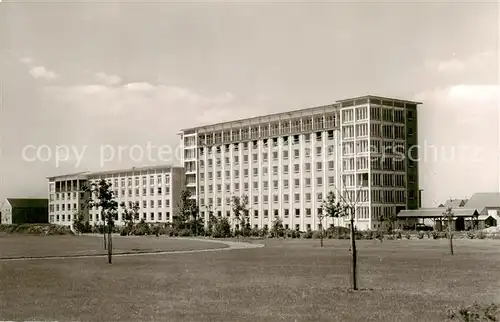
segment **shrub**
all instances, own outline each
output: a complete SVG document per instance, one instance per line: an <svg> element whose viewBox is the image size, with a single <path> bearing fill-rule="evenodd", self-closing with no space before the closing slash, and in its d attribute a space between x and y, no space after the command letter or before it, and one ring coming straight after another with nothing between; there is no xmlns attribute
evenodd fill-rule
<svg viewBox="0 0 500 322"><path fill-rule="evenodd" d="M388 235L387 238L387 240L394 240L395 239L394 235Z"/></svg>
<svg viewBox="0 0 500 322"><path fill-rule="evenodd" d="M420 231L417 233L417 238L419 239L423 239L424 237L424 232Z"/></svg>
<svg viewBox="0 0 500 322"><path fill-rule="evenodd" d="M486 233L485 235L484 231L478 231L476 234L476 238L481 239L485 239L486 237Z"/></svg>
<svg viewBox="0 0 500 322"><path fill-rule="evenodd" d="M396 239L402 239L402 235L400 231L399 230L396 234Z"/></svg>
<svg viewBox="0 0 500 322"><path fill-rule="evenodd" d="M192 231L189 229L186 228L184 229L179 230L178 235L180 237L188 237L192 235Z"/></svg>
<svg viewBox="0 0 500 322"><path fill-rule="evenodd" d="M481 305L475 302L473 305L457 310L448 310L448 319L452 320L456 320L469 322L478 321L500 321L500 308L497 304Z"/></svg>
<svg viewBox="0 0 500 322"><path fill-rule="evenodd" d="M468 231L467 234L467 238L472 239L476 238L475 237L475 236L474 232L470 231Z"/></svg>
<svg viewBox="0 0 500 322"><path fill-rule="evenodd" d="M315 239L321 239L322 232L320 231L314 231L312 234L312 238Z"/></svg>
<svg viewBox="0 0 500 322"><path fill-rule="evenodd" d="M426 233L428 239L432 238L431 237L431 232L428 231ZM434 233L434 231L432 231L433 235Z"/></svg>
<svg viewBox="0 0 500 322"><path fill-rule="evenodd" d="M259 229L257 228L252 228L251 232L250 233L251 236L255 237L259 237L260 235L261 234Z"/></svg>
<svg viewBox="0 0 500 322"><path fill-rule="evenodd" d="M224 238L231 237L231 230L229 222L226 217L221 217L223 218L217 218L214 226L213 229L212 237L219 238Z"/></svg>
<svg viewBox="0 0 500 322"><path fill-rule="evenodd" d="M433 239L437 239L441 237L439 235L438 232L434 231L433 231L432 232L432 237Z"/></svg>
<svg viewBox="0 0 500 322"><path fill-rule="evenodd" d="M301 238L307 239L311 239L313 236L313 235L312 231L308 231L306 232L302 232L300 235Z"/></svg>
<svg viewBox="0 0 500 322"><path fill-rule="evenodd" d="M406 239L410 240L411 238L411 234L410 233L406 233L405 235Z"/></svg>

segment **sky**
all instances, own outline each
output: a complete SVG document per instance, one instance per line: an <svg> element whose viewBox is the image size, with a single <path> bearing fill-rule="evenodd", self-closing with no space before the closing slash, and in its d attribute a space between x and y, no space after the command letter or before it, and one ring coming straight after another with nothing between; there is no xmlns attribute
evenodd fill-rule
<svg viewBox="0 0 500 322"><path fill-rule="evenodd" d="M10 3L3 1L0 5L1 70L0 141L0 197L47 197L47 176L83 171L120 168L166 163L178 164L179 130L194 126L333 103L337 100L368 94L422 101L419 111L419 142L421 146L420 185L423 190L423 206L433 207L449 198L465 198L476 192L499 191L499 17L498 3L365 2L269 3L264 2L132 3L84 3L80 2Z"/></svg>

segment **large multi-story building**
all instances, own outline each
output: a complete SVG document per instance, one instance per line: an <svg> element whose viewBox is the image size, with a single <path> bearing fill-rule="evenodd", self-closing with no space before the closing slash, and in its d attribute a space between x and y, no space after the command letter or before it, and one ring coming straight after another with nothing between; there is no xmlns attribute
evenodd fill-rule
<svg viewBox="0 0 500 322"><path fill-rule="evenodd" d="M99 209L87 207L89 199L95 197L89 192L84 192L83 186L90 187L103 179L111 184L116 200L120 206L123 202L128 209L135 203L139 203L139 211L135 219L151 223L165 223L172 222L172 217L176 211L181 192L184 185L184 168L174 166L157 166L96 172L85 172L54 177L49 177L49 222L57 224L72 226L75 213L81 213L92 224L103 224ZM124 213L122 207L119 207L117 225L124 225Z"/></svg>
<svg viewBox="0 0 500 322"><path fill-rule="evenodd" d="M355 225L359 229L375 229L383 226L386 218L404 209L417 209L419 202L417 128L417 106L419 102L372 96L365 96L338 101L329 105L181 130L181 143L183 147L182 162L185 168L186 188L191 190L207 220L210 212L220 216L227 216L234 225L231 203L231 196L248 196L251 209L250 223L254 227L270 227L275 218L281 218L286 228L303 230L319 228L318 212L322 211L322 203L330 191L356 205ZM328 218L324 225L348 225L347 221Z"/></svg>

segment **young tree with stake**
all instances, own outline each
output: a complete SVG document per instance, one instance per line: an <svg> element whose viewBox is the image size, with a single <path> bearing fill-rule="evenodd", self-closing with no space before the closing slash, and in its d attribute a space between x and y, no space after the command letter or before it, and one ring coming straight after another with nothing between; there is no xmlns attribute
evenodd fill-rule
<svg viewBox="0 0 500 322"><path fill-rule="evenodd" d="M88 201L88 205L90 208L95 207L100 210L102 219L104 220L104 231L103 229L105 244L106 246L106 230L107 232L107 241L108 259L108 263L111 264L112 262L112 241L111 237L112 229L114 225L114 221L117 215L117 210L118 204L114 197L114 193L111 187L112 185L102 178L97 184L92 184L90 191L94 198ZM84 188L84 191L90 190L88 188Z"/></svg>
<svg viewBox="0 0 500 322"><path fill-rule="evenodd" d="M447 220L448 232L450 251L451 255L454 255L453 243L452 234L453 216L454 214L451 207L448 207L443 213L444 216Z"/></svg>
<svg viewBox="0 0 500 322"><path fill-rule="evenodd" d="M355 201L350 198L349 190L344 196L341 192L337 191L337 195L331 190L327 196L327 198L323 203L323 209L325 210L326 216L334 218L346 217L350 217L350 236L352 260L352 272L351 277L352 287L353 291L358 289L357 282L357 253L355 235L355 220L356 210L360 201L359 199L360 187L358 187ZM344 187L346 186L344 181Z"/></svg>
<svg viewBox="0 0 500 322"><path fill-rule="evenodd" d="M324 223L323 223L325 216L326 218L325 213L323 210L324 207L322 207L318 209L317 217L319 222L320 234L320 246L323 247L324 247L324 241L323 243L324 235Z"/></svg>

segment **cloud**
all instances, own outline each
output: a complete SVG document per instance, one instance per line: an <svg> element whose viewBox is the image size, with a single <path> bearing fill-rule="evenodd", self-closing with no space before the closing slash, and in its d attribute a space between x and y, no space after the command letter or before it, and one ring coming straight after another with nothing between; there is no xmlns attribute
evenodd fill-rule
<svg viewBox="0 0 500 322"><path fill-rule="evenodd" d="M427 68L431 69L443 74L455 74L488 69L495 64L495 54L491 51L483 51L462 59L453 54L453 58L440 61L428 61L426 64Z"/></svg>
<svg viewBox="0 0 500 322"><path fill-rule="evenodd" d="M499 102L500 92L500 85L486 84L481 85L473 84L459 84L441 88L437 88L433 90L422 92L415 95L415 100L422 101L428 101L446 103L444 102L453 103L468 104L472 102L477 102L490 103ZM454 104L449 105L444 105L440 108L452 107ZM485 105L479 105L474 108L480 108Z"/></svg>
<svg viewBox="0 0 500 322"><path fill-rule="evenodd" d="M95 74L96 78L101 82L107 85L116 85L120 83L121 82L121 78L115 75L109 75L103 72L100 72Z"/></svg>
<svg viewBox="0 0 500 322"><path fill-rule="evenodd" d="M155 89L156 88L152 85L146 82L140 82L136 83L129 83L124 86L126 89L134 91L147 91Z"/></svg>
<svg viewBox="0 0 500 322"><path fill-rule="evenodd" d="M19 60L19 61L24 64L31 64L35 61L32 58L28 57L24 57Z"/></svg>
<svg viewBox="0 0 500 322"><path fill-rule="evenodd" d="M100 84L90 84L71 86L51 86L46 88L46 98L55 99L79 113L85 114L89 117L95 117L115 115L129 122L139 119L149 118L153 120L163 113L170 114L175 114L175 118L186 116L186 121L191 124L196 121L204 123L203 116L208 110L214 113L219 109L224 109L236 99L229 93L214 95L202 95L190 89L182 87L165 85L154 85L146 82L126 83L124 86L107 86ZM184 125L176 123L178 130Z"/></svg>
<svg viewBox="0 0 500 322"><path fill-rule="evenodd" d="M43 78L48 80L52 80L57 78L60 76L53 71L48 70L43 66L33 66L29 71L32 76L37 79L38 78Z"/></svg>

